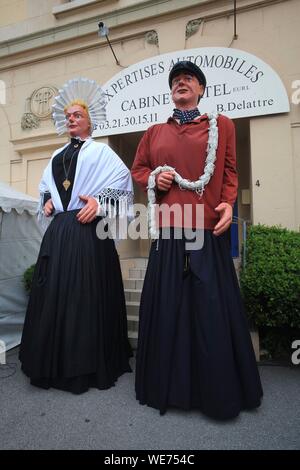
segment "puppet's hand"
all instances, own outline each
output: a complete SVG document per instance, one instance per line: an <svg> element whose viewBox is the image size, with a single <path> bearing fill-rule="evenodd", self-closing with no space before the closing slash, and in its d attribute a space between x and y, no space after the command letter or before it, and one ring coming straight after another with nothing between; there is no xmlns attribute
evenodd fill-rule
<svg viewBox="0 0 300 470"><path fill-rule="evenodd" d="M224 232L228 229L232 221L233 210L231 205L225 202L221 202L215 209L215 211L219 213L220 217L219 221L214 228L213 234L217 236L221 235Z"/></svg>
<svg viewBox="0 0 300 470"><path fill-rule="evenodd" d="M168 191L170 188L174 179L175 174L171 171L164 171L160 173L159 173L156 178L157 188L161 191Z"/></svg>
<svg viewBox="0 0 300 470"><path fill-rule="evenodd" d="M52 198L48 199L44 206L44 213L46 217L49 217L52 213L54 209L53 202L52 204L52 199L50 199Z"/></svg>
<svg viewBox="0 0 300 470"><path fill-rule="evenodd" d="M80 223L84 223L83 224L92 222L96 217L97 216L98 206L96 199L90 196L81 195L79 198L86 203L85 205L80 211L77 215L77 219Z"/></svg>

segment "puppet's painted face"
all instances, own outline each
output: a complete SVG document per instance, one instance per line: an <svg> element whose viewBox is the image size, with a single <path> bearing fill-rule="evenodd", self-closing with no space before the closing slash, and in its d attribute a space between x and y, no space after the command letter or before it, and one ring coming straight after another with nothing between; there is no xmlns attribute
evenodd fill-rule
<svg viewBox="0 0 300 470"><path fill-rule="evenodd" d="M68 132L71 137L79 137L83 139L87 138L90 134L91 123L87 112L84 108L79 105L71 105L66 111L65 115L66 117Z"/></svg>
<svg viewBox="0 0 300 470"><path fill-rule="evenodd" d="M198 103L199 97L203 95L204 89L203 85L200 84L197 78L193 75L187 72L181 72L173 78L171 92L173 101L177 108L184 110L192 109L196 107Z"/></svg>

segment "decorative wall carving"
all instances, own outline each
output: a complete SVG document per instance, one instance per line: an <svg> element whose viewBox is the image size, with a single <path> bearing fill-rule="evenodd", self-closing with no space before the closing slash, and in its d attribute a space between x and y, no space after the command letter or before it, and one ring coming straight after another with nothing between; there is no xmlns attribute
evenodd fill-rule
<svg viewBox="0 0 300 470"><path fill-rule="evenodd" d="M58 93L57 87L51 86L44 86L35 90L30 97L26 99L25 112L22 117L21 122L21 128L24 130L36 128L40 126L40 120L47 119L51 117L52 111L52 105L55 97Z"/></svg>
<svg viewBox="0 0 300 470"><path fill-rule="evenodd" d="M198 18L200 19L195 19L188 22L186 26L186 39L187 39L193 35L197 32L198 32L201 22L202 24L202 19Z"/></svg>
<svg viewBox="0 0 300 470"><path fill-rule="evenodd" d="M33 92L30 98L30 109L32 113L40 119L46 119L51 116L52 110L52 103L55 97L58 93L57 88L50 86L45 86L38 89Z"/></svg>
<svg viewBox="0 0 300 470"><path fill-rule="evenodd" d="M154 30L150 30L152 31L148 31L145 35L145 39L148 44L153 44L158 45L158 33Z"/></svg>
<svg viewBox="0 0 300 470"><path fill-rule="evenodd" d="M25 113L22 115L21 122L21 128L24 130L30 129L37 128L39 127L40 121L36 116L31 113Z"/></svg>

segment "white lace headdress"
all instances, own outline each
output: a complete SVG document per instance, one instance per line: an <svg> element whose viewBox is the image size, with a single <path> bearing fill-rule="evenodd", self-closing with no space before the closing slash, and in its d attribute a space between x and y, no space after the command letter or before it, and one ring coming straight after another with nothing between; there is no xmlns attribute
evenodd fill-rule
<svg viewBox="0 0 300 470"><path fill-rule="evenodd" d="M79 77L69 80L59 91L59 95L55 97L55 103L53 106L53 117L56 129L59 135L67 132L65 113L65 107L69 105L75 100L80 100L84 102L88 109L89 115L93 128L96 128L100 122L106 119L106 100L104 92L98 84L94 81L86 78Z"/></svg>

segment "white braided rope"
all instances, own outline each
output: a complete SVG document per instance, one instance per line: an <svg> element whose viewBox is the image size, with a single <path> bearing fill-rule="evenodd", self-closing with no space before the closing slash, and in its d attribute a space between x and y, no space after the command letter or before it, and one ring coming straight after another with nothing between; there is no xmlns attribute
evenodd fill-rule
<svg viewBox="0 0 300 470"><path fill-rule="evenodd" d="M218 146L218 140L217 113L209 113L207 114L209 121L208 139L207 150L207 155L203 174L199 178L199 179L193 182L181 177L175 170L173 167L166 165L158 167L150 173L148 180L147 192L148 198L148 223L150 238L156 240L159 236L159 231L157 230L155 217L156 207L156 195L155 191L156 185L156 176L160 173L166 171L174 171L174 180L179 186L182 189L194 191L202 197L206 186L209 182L214 172L215 166L216 154Z"/></svg>

